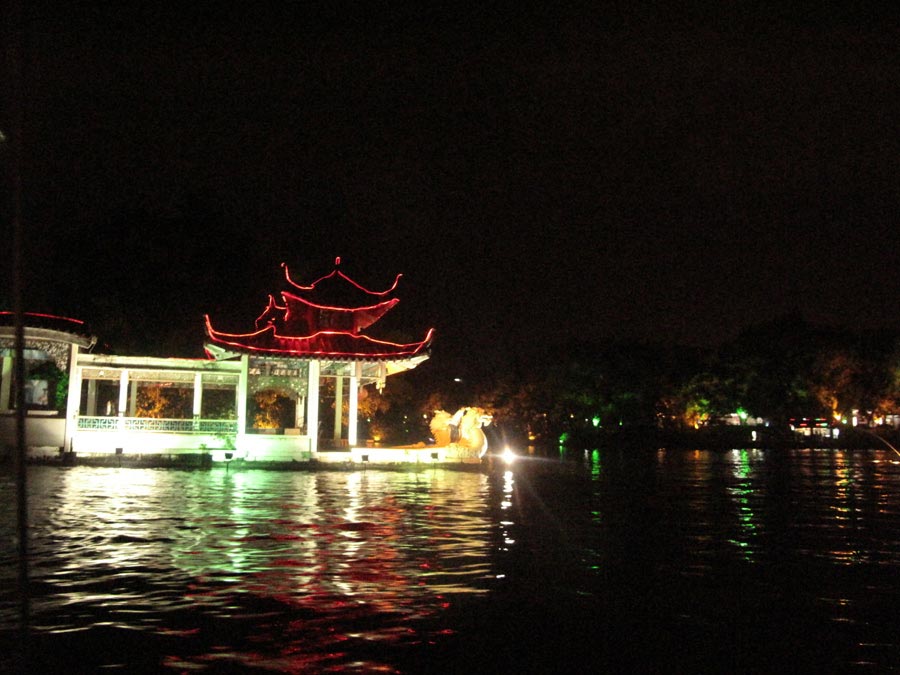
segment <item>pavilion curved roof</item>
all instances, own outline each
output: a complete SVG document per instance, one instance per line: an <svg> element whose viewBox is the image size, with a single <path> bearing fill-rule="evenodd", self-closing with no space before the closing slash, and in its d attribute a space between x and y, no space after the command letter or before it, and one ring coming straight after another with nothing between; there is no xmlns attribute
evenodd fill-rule
<svg viewBox="0 0 900 675"><path fill-rule="evenodd" d="M62 338L84 347L94 346L96 339L84 321L45 313L23 312L22 318L23 326L27 336L50 338ZM0 311L0 333L4 333L15 326L15 313L8 311Z"/></svg>
<svg viewBox="0 0 900 675"><path fill-rule="evenodd" d="M347 329L356 332L362 331L377 321L398 303L399 299L395 298L371 305L349 308L319 304L285 291L281 295L285 302L284 321L286 329L292 332L304 325L315 325L316 319L311 318L323 314L331 317L332 323L331 328Z"/></svg>
<svg viewBox="0 0 900 675"><path fill-rule="evenodd" d="M344 331L322 330L307 336L289 336L279 334L275 326L270 325L251 333L230 333L216 330L206 315L206 333L212 344L231 352L303 358L332 358L346 360L392 360L409 358L426 354L432 341L434 329L430 329L423 340L410 343L400 343L377 339L366 335Z"/></svg>
<svg viewBox="0 0 900 675"><path fill-rule="evenodd" d="M341 258L335 258L333 270L327 274L318 278L309 285L299 284L292 279L286 263L280 263L284 270L284 278L290 285L300 291L316 291L320 293L336 288L349 286L367 295L386 296L395 291L403 274L398 274L394 279L394 283L384 290L374 291L355 281L338 269L341 263Z"/></svg>
<svg viewBox="0 0 900 675"><path fill-rule="evenodd" d="M399 299L388 297L396 288L401 275L397 275L392 285L380 292L367 289L339 270L340 258L336 258L334 271L305 286L292 281L286 264L282 263L286 279L292 289L281 291L281 305L270 293L265 309L255 320L255 331L244 333L234 333L217 330L206 315L207 351L221 353L225 359L231 353L246 353L293 358L402 361L427 355L434 329L418 342L402 343L374 338L362 333L399 303Z"/></svg>

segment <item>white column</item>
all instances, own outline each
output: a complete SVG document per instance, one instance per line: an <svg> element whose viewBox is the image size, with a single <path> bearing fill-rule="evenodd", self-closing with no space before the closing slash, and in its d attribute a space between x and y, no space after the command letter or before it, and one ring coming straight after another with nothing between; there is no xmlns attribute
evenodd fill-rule
<svg viewBox="0 0 900 675"><path fill-rule="evenodd" d="M124 431L124 418L126 410L128 398L128 376L129 374L127 369L122 369L120 373L120 380L119 397L117 411L119 419L119 429Z"/></svg>
<svg viewBox="0 0 900 675"><path fill-rule="evenodd" d="M202 382L202 373L199 372L194 374L193 393L193 411L192 413L194 417L200 417L202 409L202 397L203 393Z"/></svg>
<svg viewBox="0 0 900 675"><path fill-rule="evenodd" d="M93 379L88 380L87 403L86 414L89 416L97 416L97 380Z"/></svg>
<svg viewBox="0 0 900 675"><path fill-rule="evenodd" d="M73 445L72 440L77 428L80 406L82 383L82 368L77 364L79 351L78 345L73 344L70 352L69 369L69 378L67 404L65 428L65 440L64 451L73 451Z"/></svg>
<svg viewBox="0 0 900 675"><path fill-rule="evenodd" d="M334 430L333 437L335 441L339 441L342 437L342 418L343 396L343 376L339 376L336 378L335 393Z"/></svg>
<svg viewBox="0 0 900 675"><path fill-rule="evenodd" d="M13 357L6 356L1 358L2 364L2 372L0 372L0 410L10 410L12 407L10 402L11 388L11 382L13 371Z"/></svg>
<svg viewBox="0 0 900 675"><path fill-rule="evenodd" d="M236 394L237 437L236 442L236 449L242 450L243 439L246 434L247 416L248 378L249 362L249 358L246 354L241 356L241 367Z"/></svg>
<svg viewBox="0 0 900 675"><path fill-rule="evenodd" d="M317 438L318 440L318 418L319 396L319 387L320 365L318 361L312 360L309 363L307 392L307 431L310 441L310 449L314 456L318 449Z"/></svg>
<svg viewBox="0 0 900 675"><path fill-rule="evenodd" d="M358 410L358 400L359 386L362 364L358 362L353 366L353 374L349 380L349 406L348 429L348 446L353 447L357 444Z"/></svg>
<svg viewBox="0 0 900 675"><path fill-rule="evenodd" d="M305 416L306 396L300 395L295 407L295 427L299 429L303 427L305 423Z"/></svg>
<svg viewBox="0 0 900 675"><path fill-rule="evenodd" d="M382 362L378 364L377 374L376 387L379 393L383 392L386 382L387 371L386 364Z"/></svg>
<svg viewBox="0 0 900 675"><path fill-rule="evenodd" d="M198 372L194 374L193 391L193 406L192 411L193 423L192 425L195 431L199 429L199 420L201 416L202 404L202 396L203 392L202 385L202 373Z"/></svg>
<svg viewBox="0 0 900 675"><path fill-rule="evenodd" d="M127 407L129 378L128 377L128 369L122 369L119 374L120 378L119 398L118 399L117 412L120 416L124 416Z"/></svg>
<svg viewBox="0 0 900 675"><path fill-rule="evenodd" d="M137 380L130 382L130 395L128 407L129 412L128 413L128 417L135 417L137 408L138 382Z"/></svg>

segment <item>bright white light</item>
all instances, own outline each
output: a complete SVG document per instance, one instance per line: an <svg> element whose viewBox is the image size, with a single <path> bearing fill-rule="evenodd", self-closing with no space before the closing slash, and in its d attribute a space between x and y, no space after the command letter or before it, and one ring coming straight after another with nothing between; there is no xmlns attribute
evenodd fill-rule
<svg viewBox="0 0 900 675"><path fill-rule="evenodd" d="M504 448L502 455L503 460L508 464L510 464L515 460L516 456L508 446Z"/></svg>

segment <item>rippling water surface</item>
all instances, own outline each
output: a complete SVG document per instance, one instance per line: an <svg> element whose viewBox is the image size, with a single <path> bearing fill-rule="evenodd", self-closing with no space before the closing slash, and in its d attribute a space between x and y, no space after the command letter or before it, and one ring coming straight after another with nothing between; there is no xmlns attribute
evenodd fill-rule
<svg viewBox="0 0 900 675"><path fill-rule="evenodd" d="M14 486L8 467L0 472L0 671L24 664L28 672L276 672L299 673L582 672L586 670L691 672L838 671L880 672L900 667L900 458L889 451L824 450L696 452L596 450L557 459L528 458L489 470L358 471L168 470L30 467L30 640L19 650L14 549Z"/></svg>

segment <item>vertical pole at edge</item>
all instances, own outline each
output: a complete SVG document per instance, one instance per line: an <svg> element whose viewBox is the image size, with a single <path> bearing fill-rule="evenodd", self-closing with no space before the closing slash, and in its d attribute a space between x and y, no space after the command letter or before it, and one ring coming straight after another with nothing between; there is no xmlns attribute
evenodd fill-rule
<svg viewBox="0 0 900 675"><path fill-rule="evenodd" d="M30 612L28 585L28 518L25 425L24 311L23 307L24 255L22 215L22 179L21 166L24 105L22 79L22 9L20 0L10 0L8 58L10 93L9 162L12 197L13 255L12 277L15 342L14 349L14 368L16 423L15 464L16 470L17 526L17 554L18 562L17 589L19 594L20 626L22 637L19 647L19 666L24 671L26 667Z"/></svg>

